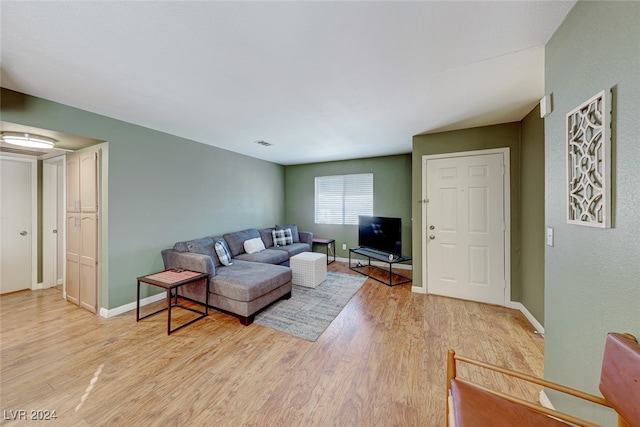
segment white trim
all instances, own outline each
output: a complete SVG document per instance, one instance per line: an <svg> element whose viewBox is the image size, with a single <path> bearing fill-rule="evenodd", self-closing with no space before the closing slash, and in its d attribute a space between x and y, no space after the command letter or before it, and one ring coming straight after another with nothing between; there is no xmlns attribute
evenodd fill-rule
<svg viewBox="0 0 640 427"><path fill-rule="evenodd" d="M65 230L57 228L59 220L58 215L61 209L64 213L64 206L58 206L58 201L57 194L59 188L63 188L63 197L66 192L65 183L65 177L66 157L63 155L43 160L42 188L43 204L42 211L43 233L42 257L43 269L43 287L52 287L64 283L56 277L52 277L54 273L62 274L64 278L64 266L66 263L62 262L63 268L63 272L58 272L57 268L60 256L64 259L65 253L57 253L58 248L56 243L56 239L51 238L52 232L48 234L47 230L57 229L57 239L63 239L63 250L66 242ZM58 168L62 168L62 183L58 182ZM66 220L61 223L66 225Z"/></svg>
<svg viewBox="0 0 640 427"><path fill-rule="evenodd" d="M541 390L539 396L539 401L541 405L549 409L555 410L555 409L552 403L546 394L544 390Z"/></svg>
<svg viewBox="0 0 640 427"><path fill-rule="evenodd" d="M117 307L113 309L108 309L101 307L99 311L100 316L106 318L110 318L127 312L136 309L136 301ZM142 307L155 302L163 300L167 298L166 292L161 292L157 294L140 300L140 307Z"/></svg>
<svg viewBox="0 0 640 427"><path fill-rule="evenodd" d="M99 313L101 317L110 318L127 312L136 309L136 301L112 309L100 308ZM141 307L161 300L166 299L166 292L162 292L155 295L142 299L140 302ZM406 270L412 270L412 266L403 264L394 264L394 268L398 268ZM349 263L349 258L344 258L336 257L336 261ZM389 265L385 263L372 262L372 265L378 265L386 268Z"/></svg>
<svg viewBox="0 0 640 427"><path fill-rule="evenodd" d="M416 286L412 286L411 291L414 293L426 294L428 293L426 289L426 287Z"/></svg>
<svg viewBox="0 0 640 427"><path fill-rule="evenodd" d="M417 260L422 267L422 293L428 294L427 257L427 244L426 240L427 216L427 190L426 186L427 178L427 156L422 156L421 179L421 201L420 199L421 207L421 239L421 259ZM412 292L416 292L413 286L412 288Z"/></svg>
<svg viewBox="0 0 640 427"><path fill-rule="evenodd" d="M52 214L53 197L52 196L52 186L57 182L57 173L54 179L52 171L58 172L53 166L50 161L43 160L42 185L42 231L43 229L42 243L43 287L48 287L55 286L51 278L55 269L55 251L53 243L52 232L55 214Z"/></svg>
<svg viewBox="0 0 640 427"><path fill-rule="evenodd" d="M428 293L428 271L426 263L427 255L427 249L426 245L427 239L427 193L426 179L427 173L426 167L429 160L457 157L466 157L479 155L502 154L504 171L503 176L503 204L505 229L504 232L504 280L505 284L503 305L507 306L509 301L511 301L511 248L510 244L511 240L511 205L510 194L511 190L510 161L510 147L499 148L461 152L447 153L422 156L422 180L421 184L422 192L422 228L421 233L422 259L418 261L422 263L422 293ZM421 288L415 287L411 291Z"/></svg>
<svg viewBox="0 0 640 427"><path fill-rule="evenodd" d="M536 330L540 334L544 337L544 328L540 322L534 317L522 303L515 301L510 301L507 305L508 308L517 309L523 314Z"/></svg>
<svg viewBox="0 0 640 427"><path fill-rule="evenodd" d="M37 159L29 159L32 171L31 175L32 189L31 199L32 199L32 218L31 224L32 228L31 232L32 242L32 289L37 288L37 276L38 254L38 223L37 180Z"/></svg>

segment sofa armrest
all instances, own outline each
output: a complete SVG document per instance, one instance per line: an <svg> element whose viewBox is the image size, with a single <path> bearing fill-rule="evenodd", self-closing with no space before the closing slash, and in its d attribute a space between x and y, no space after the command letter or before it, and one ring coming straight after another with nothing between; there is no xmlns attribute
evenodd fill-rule
<svg viewBox="0 0 640 427"><path fill-rule="evenodd" d="M162 256L164 263L166 269L180 268L205 273L209 273L211 277L215 276L215 266L211 257L207 255L189 252L183 252L172 249L167 249L162 251Z"/></svg>
<svg viewBox="0 0 640 427"><path fill-rule="evenodd" d="M300 242L305 243L307 243L310 247L312 246L313 234L312 232L303 231L299 231L299 234Z"/></svg>

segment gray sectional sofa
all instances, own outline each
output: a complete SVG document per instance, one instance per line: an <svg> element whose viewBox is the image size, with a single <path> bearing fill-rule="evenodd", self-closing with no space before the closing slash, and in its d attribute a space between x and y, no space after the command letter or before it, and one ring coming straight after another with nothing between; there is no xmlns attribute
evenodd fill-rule
<svg viewBox="0 0 640 427"><path fill-rule="evenodd" d="M212 237L207 237L176 243L172 249L162 250L162 256L166 269L178 268L211 273L209 299L209 305L222 311L237 316L244 326L252 323L257 312L280 299L287 299L291 297L292 281L292 273L289 267L289 258L299 253L311 251L313 235L309 232L299 231L295 225L261 229L249 229ZM205 304L205 283L201 282L180 287L180 295ZM291 243L279 241L274 244L273 229L291 230ZM231 265L224 265L216 250L216 242L225 245L231 257ZM257 238L261 240L265 249L252 253L245 252L245 242Z"/></svg>

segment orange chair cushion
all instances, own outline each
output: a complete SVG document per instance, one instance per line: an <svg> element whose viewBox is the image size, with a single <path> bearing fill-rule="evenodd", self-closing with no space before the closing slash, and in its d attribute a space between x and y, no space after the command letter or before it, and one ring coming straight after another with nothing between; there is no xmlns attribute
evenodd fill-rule
<svg viewBox="0 0 640 427"><path fill-rule="evenodd" d="M610 333L607 337L604 354L599 388L605 398L631 427L640 427L640 344L624 334Z"/></svg>
<svg viewBox="0 0 640 427"><path fill-rule="evenodd" d="M570 425L541 413L486 392L468 384L460 382L454 379L452 382L451 391L453 402L456 427L474 427L481 426L504 427L526 427L566 426Z"/></svg>

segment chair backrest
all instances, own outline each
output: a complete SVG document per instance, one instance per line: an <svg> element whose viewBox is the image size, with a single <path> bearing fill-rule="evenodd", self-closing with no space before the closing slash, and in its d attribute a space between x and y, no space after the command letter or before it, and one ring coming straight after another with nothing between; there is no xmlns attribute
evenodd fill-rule
<svg viewBox="0 0 640 427"><path fill-rule="evenodd" d="M599 389L605 398L630 427L640 427L640 345L633 335L616 333L610 333L607 335Z"/></svg>

